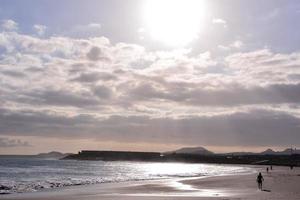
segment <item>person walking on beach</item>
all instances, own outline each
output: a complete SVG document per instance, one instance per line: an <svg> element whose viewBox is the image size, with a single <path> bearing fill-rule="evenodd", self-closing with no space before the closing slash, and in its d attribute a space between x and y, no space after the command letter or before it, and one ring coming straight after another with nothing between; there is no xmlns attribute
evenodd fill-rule
<svg viewBox="0 0 300 200"><path fill-rule="evenodd" d="M257 177L258 189L262 190L262 183L264 180L264 179L261 173L259 173Z"/></svg>

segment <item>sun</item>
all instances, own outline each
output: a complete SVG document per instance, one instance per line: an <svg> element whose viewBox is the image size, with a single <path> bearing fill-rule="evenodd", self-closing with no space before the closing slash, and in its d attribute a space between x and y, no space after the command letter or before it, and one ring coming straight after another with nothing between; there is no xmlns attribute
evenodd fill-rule
<svg viewBox="0 0 300 200"><path fill-rule="evenodd" d="M147 0L144 9L144 16L146 29L150 34L153 39L157 40L169 45L176 46L186 45L197 38L200 31L203 25L203 21L206 13L205 4L203 0Z"/></svg>

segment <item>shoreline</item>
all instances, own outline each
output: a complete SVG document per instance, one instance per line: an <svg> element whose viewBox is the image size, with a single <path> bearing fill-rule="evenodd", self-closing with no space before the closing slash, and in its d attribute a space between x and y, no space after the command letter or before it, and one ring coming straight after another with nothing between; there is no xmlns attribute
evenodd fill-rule
<svg viewBox="0 0 300 200"><path fill-rule="evenodd" d="M124 162L120 161L116 166L125 166L125 169L129 167L127 165L134 166L138 171L140 167L144 173L136 173L138 174L129 173L129 176L124 176L124 178L116 176L108 176L99 171L92 176L83 177L83 179L78 179L70 177L66 177L66 179L54 175L54 179L49 178L49 179L42 176L36 181L20 182L16 182L16 184L10 184L4 181L0 186L4 189L0 191L0 195L19 194L33 193L45 191L51 191L55 189L63 189L67 187L80 186L89 186L89 185L122 183L148 181L162 180L174 178L181 178L204 177L229 174L244 173L253 173L253 166L243 165L219 164L197 164L193 163L191 164L172 162L174 163L158 163L154 162L150 163L140 162ZM90 168L89 162L78 161L89 165L83 165ZM127 173L127 171L121 170L121 173ZM109 169L104 168L104 172L108 170L109 174ZM160 169L160 164L162 164L163 169ZM75 176L76 176L76 172L72 172ZM77 160L74 164L78 165ZM154 176L150 174L154 172Z"/></svg>
<svg viewBox="0 0 300 200"><path fill-rule="evenodd" d="M5 200L15 200L19 199L30 200L35 200L39 199L48 200L57 200L70 199L81 200L85 199L88 200L105 199L109 200L116 199L143 199L145 200L164 199L224 199L228 200L235 199L247 199L251 200L263 198L264 199L286 199L293 200L300 199L300 192L297 186L300 181L300 169L295 167L293 171L286 167L274 167L274 170L268 173L265 172L265 167L261 166L254 166L253 169L262 172L265 179L263 191L258 191L256 183L256 174L245 174L195 177L187 178L176 178L141 181L135 181L115 183L107 183L90 185L72 186L41 191L37 192L2 195L0 199Z"/></svg>

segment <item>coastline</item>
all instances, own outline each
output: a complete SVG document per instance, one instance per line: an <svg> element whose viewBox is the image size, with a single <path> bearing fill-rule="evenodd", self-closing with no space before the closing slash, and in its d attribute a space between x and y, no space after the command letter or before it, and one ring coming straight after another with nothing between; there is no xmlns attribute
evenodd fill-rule
<svg viewBox="0 0 300 200"><path fill-rule="evenodd" d="M300 198L300 192L297 185L300 181L300 169L295 167L293 171L286 167L276 167L267 174L264 166L252 166L257 171L262 171L265 179L263 191L259 191L255 182L256 174L227 175L221 176L200 177L186 178L174 178L158 180L124 182L120 183L108 183L91 185L77 186L73 186L30 193L12 194L0 196L0 200L15 200L19 199L30 200L61 200L66 199L85 200L108 199L106 200L119 199L142 199L146 200L163 199L224 199L228 200L235 199L245 199L249 200L260 199L284 199L295 200Z"/></svg>

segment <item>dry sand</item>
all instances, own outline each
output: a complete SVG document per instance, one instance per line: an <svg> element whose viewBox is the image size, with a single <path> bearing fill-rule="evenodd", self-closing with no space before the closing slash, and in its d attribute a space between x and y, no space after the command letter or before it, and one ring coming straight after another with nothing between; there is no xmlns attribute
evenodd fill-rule
<svg viewBox="0 0 300 200"><path fill-rule="evenodd" d="M79 186L68 187L61 189L54 189L49 191L45 191L32 193L6 195L0 196L0 199L14 200L18 199L33 200L65 200L69 199L76 200L124 200L135 199L147 200L194 199L198 199L202 200L207 199L238 200L242 199L251 200L300 200L300 170L298 167L291 170L287 167L276 167L267 174L264 167L258 166L254 168L258 171L262 171L265 180L263 186L263 191L257 190L256 178L256 174L239 175L229 176L221 176L200 178L178 179L169 179L150 181L143 181L120 183L98 184L99 185Z"/></svg>

